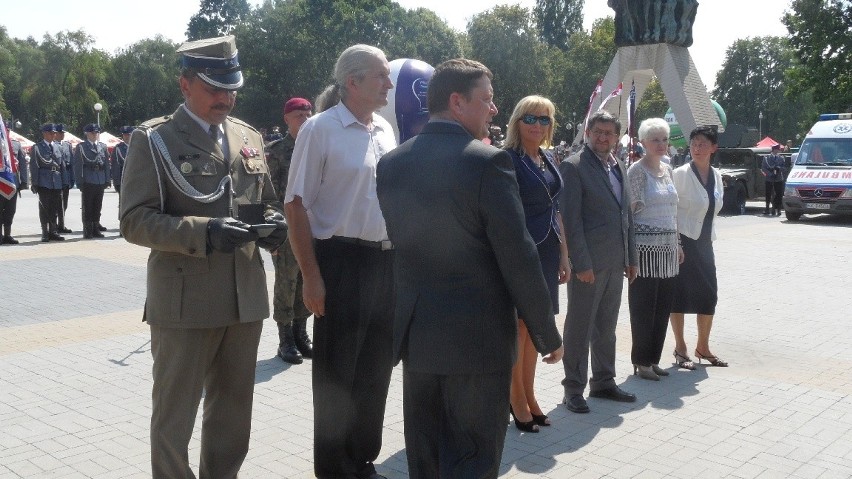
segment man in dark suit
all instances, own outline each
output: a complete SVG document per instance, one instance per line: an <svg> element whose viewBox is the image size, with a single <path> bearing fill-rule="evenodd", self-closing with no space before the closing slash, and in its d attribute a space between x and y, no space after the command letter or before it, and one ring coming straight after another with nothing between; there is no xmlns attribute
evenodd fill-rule
<svg viewBox="0 0 852 479"><path fill-rule="evenodd" d="M488 124L497 111L492 99L491 72L479 62L459 58L438 65L428 86L430 121L419 135L383 157L377 167L377 195L395 251L395 290L394 359L403 361L405 436L410 478L460 477L497 477L506 430L511 370L516 355L517 311L524 318L537 350L546 356L543 361L555 364L562 356L561 340L552 318L551 305L534 243L527 231L512 162L508 153L480 142L488 135Z"/></svg>
<svg viewBox="0 0 852 479"><path fill-rule="evenodd" d="M589 382L590 396L624 402L635 402L635 396L620 389L615 383L615 331L621 300L624 275L632 282L637 273L637 259L624 165L611 154L620 133L620 122L608 111L598 111L590 117L586 131L587 143L583 150L569 158L559 166L565 184L559 198L568 248L576 278L568 284L568 310L563 331L566 355L562 358L566 376L563 382L566 408L577 413L590 412L583 394L588 378L589 353L591 349L592 378Z"/></svg>

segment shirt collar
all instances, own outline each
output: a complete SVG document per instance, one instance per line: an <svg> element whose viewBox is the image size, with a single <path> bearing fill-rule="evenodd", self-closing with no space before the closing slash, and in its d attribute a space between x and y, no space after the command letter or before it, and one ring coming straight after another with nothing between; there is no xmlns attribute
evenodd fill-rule
<svg viewBox="0 0 852 479"><path fill-rule="evenodd" d="M365 127L368 127L360 122L341 100L334 108L341 123L344 128L356 123ZM372 112L372 127L383 131L384 129L382 123L376 121L377 112Z"/></svg>
<svg viewBox="0 0 852 479"><path fill-rule="evenodd" d="M187 107L185 103L181 105L186 113L201 127L204 132L209 132L209 127L210 129L211 124L207 122L195 114ZM222 125L218 125L219 132L222 133Z"/></svg>

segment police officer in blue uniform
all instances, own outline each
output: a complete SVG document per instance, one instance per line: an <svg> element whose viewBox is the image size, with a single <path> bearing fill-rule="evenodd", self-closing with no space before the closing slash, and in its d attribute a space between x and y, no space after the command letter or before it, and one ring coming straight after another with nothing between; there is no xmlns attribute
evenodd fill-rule
<svg viewBox="0 0 852 479"><path fill-rule="evenodd" d="M62 207L57 219L59 233L72 233L72 231L65 226L65 217L71 188L75 187L75 178L73 168L73 155L71 143L64 140L65 130L63 124L55 124L55 134L54 141L59 147L61 161L63 165L62 172L62 180L63 184L62 193Z"/></svg>
<svg viewBox="0 0 852 479"><path fill-rule="evenodd" d="M18 190L17 194L8 199L0 194L0 226L2 226L2 236L0 236L0 244L7 244L14 245L20 242L11 236L11 227L16 211L16 207L17 199L23 189L27 189L28 175L28 171L27 158L20 143L15 140L11 140L12 147L11 152L13 157L12 161L17 162L17 176L15 179ZM10 130L7 123L6 128L7 136Z"/></svg>
<svg viewBox="0 0 852 479"><path fill-rule="evenodd" d="M62 208L62 165L58 144L54 143L55 125L51 123L46 123L41 128L43 139L35 144L31 150L30 166L32 191L39 196L39 215L42 231L41 242L47 242L52 240L59 241L66 239L58 234L57 218Z"/></svg>
<svg viewBox="0 0 852 479"><path fill-rule="evenodd" d="M120 129L121 141L114 147L110 157L111 169L111 177L113 186L116 192L120 194L121 180L124 164L128 149L128 143L134 128L131 126L122 126Z"/></svg>
<svg viewBox="0 0 852 479"><path fill-rule="evenodd" d="M97 124L92 123L85 126L84 131L87 140L78 144L74 153L74 168L76 184L82 193L82 218L84 230L84 238L104 238L100 219L105 188L110 184L110 163L106 145L98 140L100 129Z"/></svg>

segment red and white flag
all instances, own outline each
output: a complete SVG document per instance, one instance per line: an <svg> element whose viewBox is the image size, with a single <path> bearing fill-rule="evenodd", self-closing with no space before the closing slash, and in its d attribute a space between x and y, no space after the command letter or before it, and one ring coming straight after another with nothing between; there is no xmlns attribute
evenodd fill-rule
<svg viewBox="0 0 852 479"><path fill-rule="evenodd" d="M11 140L7 133L6 127L0 114L0 157L0 194L7 199L13 198L17 192L17 162L12 152Z"/></svg>
<svg viewBox="0 0 852 479"><path fill-rule="evenodd" d="M606 105L612 98L619 97L622 93L623 87L623 83L619 83L616 89L606 98L602 102L598 108L598 111L603 110Z"/></svg>
<svg viewBox="0 0 852 479"><path fill-rule="evenodd" d="M589 103L583 124L583 140L585 143L585 132L594 102L599 95L601 94L602 90L602 78L597 83L595 88L592 93L590 97Z"/></svg>

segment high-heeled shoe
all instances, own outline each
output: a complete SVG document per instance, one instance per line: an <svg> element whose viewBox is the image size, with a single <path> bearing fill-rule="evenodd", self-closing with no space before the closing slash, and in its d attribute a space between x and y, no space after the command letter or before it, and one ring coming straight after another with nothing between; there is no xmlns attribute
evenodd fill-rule
<svg viewBox="0 0 852 479"><path fill-rule="evenodd" d="M675 359L676 364L681 368L689 370L695 370L696 367L693 361L687 356L681 354L676 350L674 350L673 355Z"/></svg>
<svg viewBox="0 0 852 479"><path fill-rule="evenodd" d="M536 424L534 416L531 421L523 422L518 420L510 405L510 414L514 421L516 428L524 432L536 433L540 432L539 426Z"/></svg>
<svg viewBox="0 0 852 479"><path fill-rule="evenodd" d="M643 366L634 364L634 375L638 375L641 378L648 380L659 381L659 377L653 370L650 366Z"/></svg>
<svg viewBox="0 0 852 479"><path fill-rule="evenodd" d="M721 359L716 356L709 355L705 355L701 354L698 350L695 350L695 354L699 359L699 364L703 360L707 360L711 366L720 367L727 367L729 366L727 362Z"/></svg>
<svg viewBox="0 0 852 479"><path fill-rule="evenodd" d="M533 420L533 422L539 426L551 426L551 424L547 415L543 414L540 415L532 414Z"/></svg>
<svg viewBox="0 0 852 479"><path fill-rule="evenodd" d="M657 364L652 364L651 367L654 372L659 376L669 376L670 374L667 370L663 369Z"/></svg>

